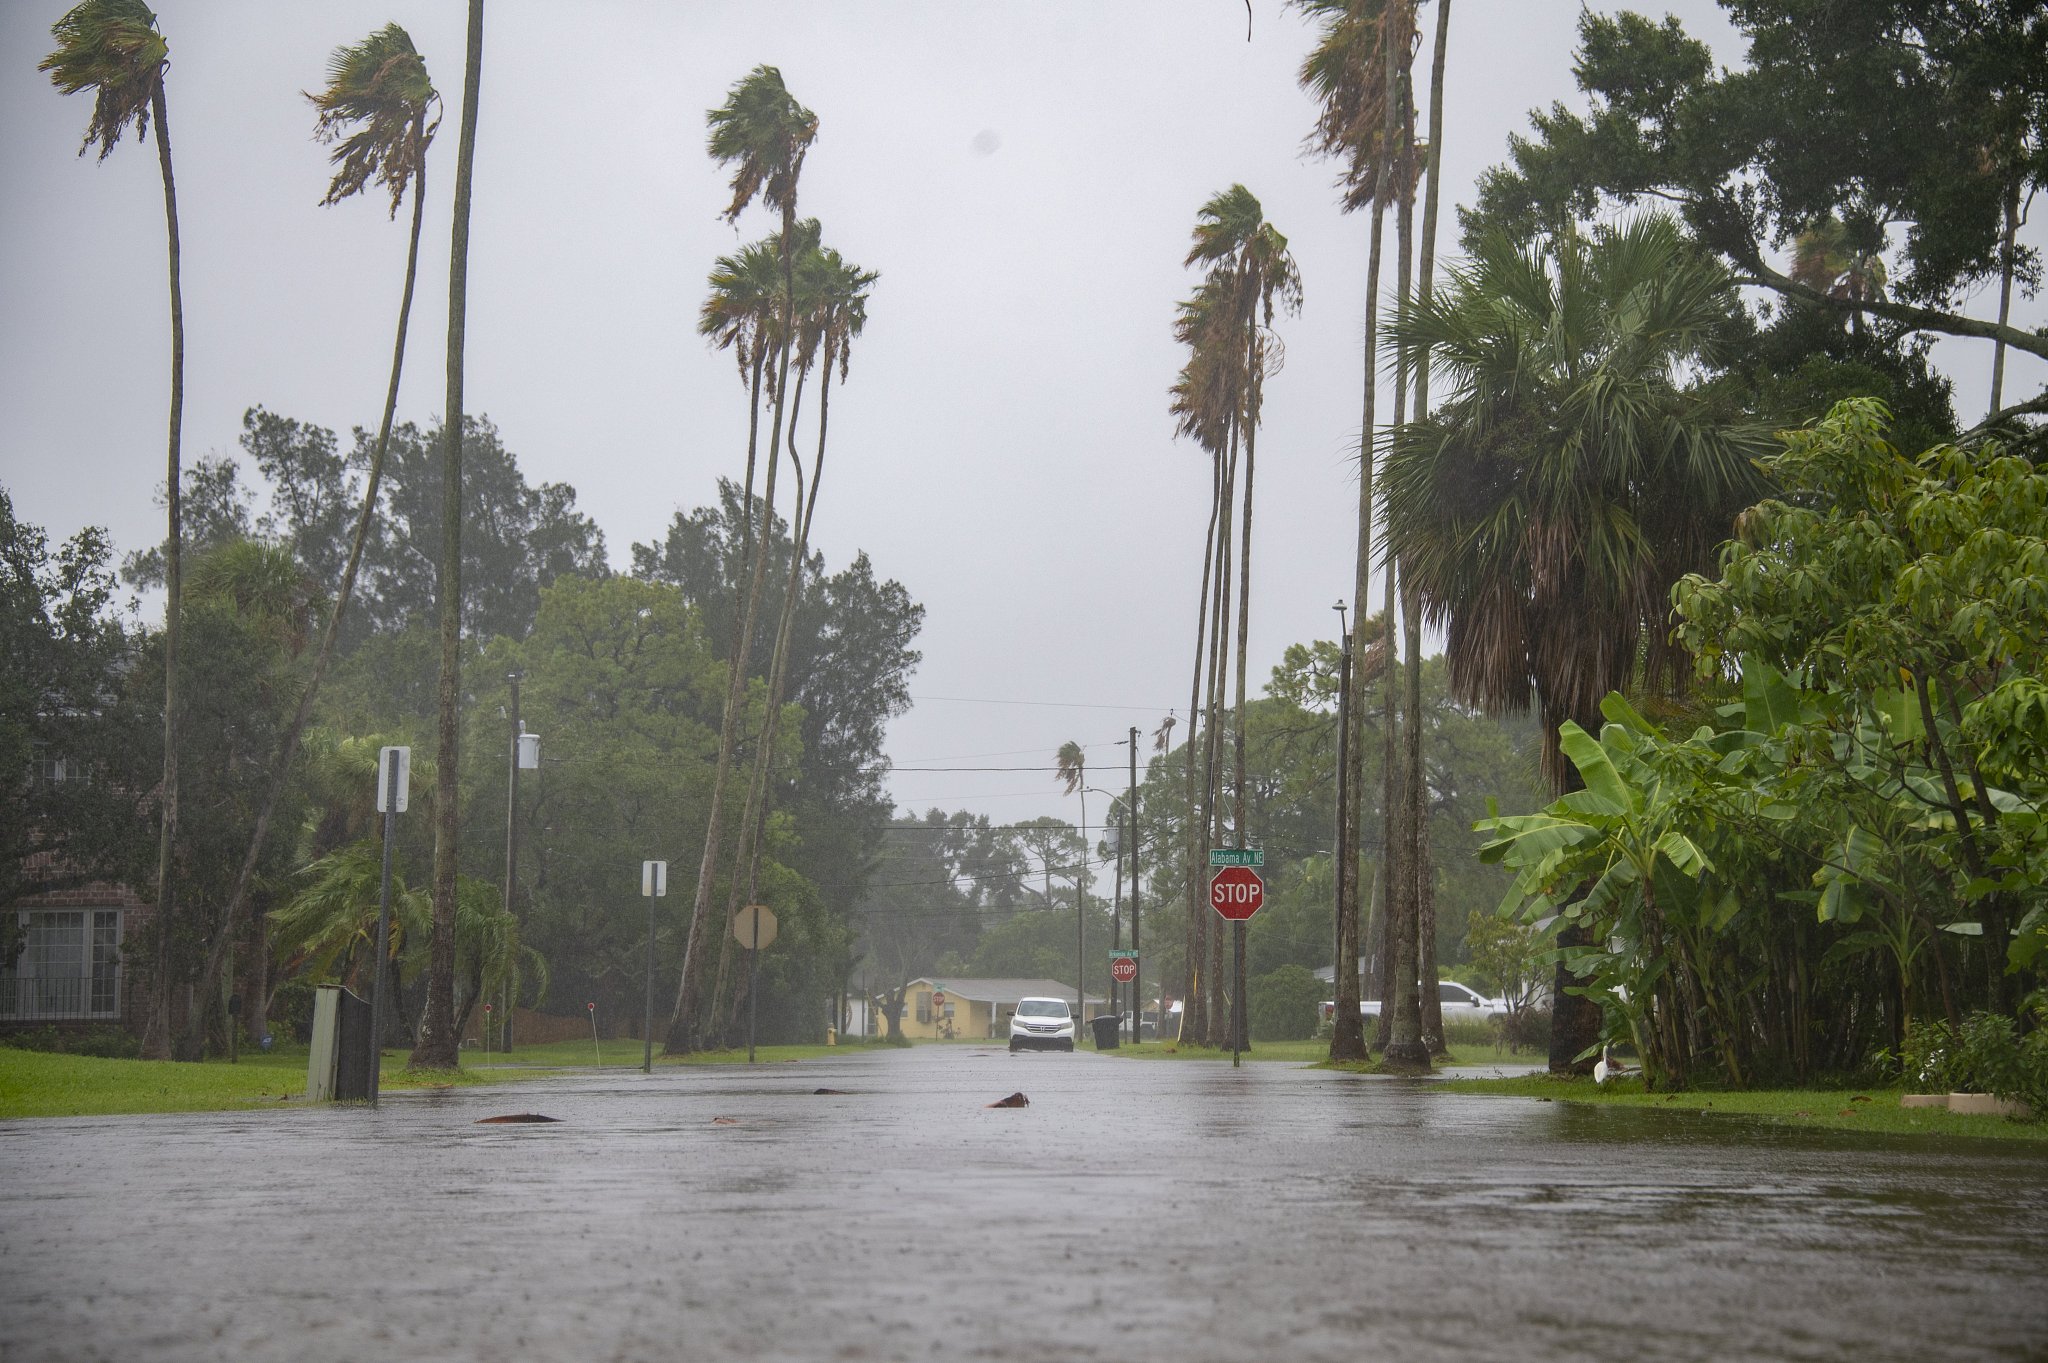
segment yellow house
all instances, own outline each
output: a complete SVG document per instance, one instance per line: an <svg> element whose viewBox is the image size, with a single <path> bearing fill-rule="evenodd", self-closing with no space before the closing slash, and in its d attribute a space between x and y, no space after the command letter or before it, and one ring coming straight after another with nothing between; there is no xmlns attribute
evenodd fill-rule
<svg viewBox="0 0 2048 1363"><path fill-rule="evenodd" d="M1064 998L1072 1006L1075 999L1075 989L1052 979L972 979L919 977L907 985L901 1028L906 1039L1007 1039L1010 1019L1019 1000L1026 997ZM1105 999L1089 995L1083 1003L1083 1020L1094 1017L1108 1008ZM883 1029L887 1022L876 1010L874 1026Z"/></svg>

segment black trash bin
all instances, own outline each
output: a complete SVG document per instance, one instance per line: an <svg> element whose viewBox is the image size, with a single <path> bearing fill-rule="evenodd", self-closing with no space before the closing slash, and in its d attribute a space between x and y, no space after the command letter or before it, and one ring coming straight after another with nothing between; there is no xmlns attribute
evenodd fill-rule
<svg viewBox="0 0 2048 1363"><path fill-rule="evenodd" d="M1122 1019L1114 1014L1102 1014L1090 1020L1096 1047L1099 1051L1119 1048Z"/></svg>

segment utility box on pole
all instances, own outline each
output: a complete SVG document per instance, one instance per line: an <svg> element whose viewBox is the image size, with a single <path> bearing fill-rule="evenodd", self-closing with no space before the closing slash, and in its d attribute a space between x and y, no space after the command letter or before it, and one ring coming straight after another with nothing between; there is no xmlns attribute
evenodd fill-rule
<svg viewBox="0 0 2048 1363"><path fill-rule="evenodd" d="M306 1095L309 1101L368 1101L371 1097L370 1075L377 1058L372 1032L371 1004L338 985L319 985L316 992Z"/></svg>

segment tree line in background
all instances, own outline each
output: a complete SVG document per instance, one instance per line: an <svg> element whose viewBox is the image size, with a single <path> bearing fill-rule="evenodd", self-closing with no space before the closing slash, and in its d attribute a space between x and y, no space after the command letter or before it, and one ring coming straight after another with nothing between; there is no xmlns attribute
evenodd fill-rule
<svg viewBox="0 0 2048 1363"><path fill-rule="evenodd" d="M1249 1042L1310 1036L1329 988L1313 975L1333 960L1339 652L1331 640L1292 646L1245 712L1243 781L1232 758L1207 809L1200 790L1209 755L1200 737L1150 753L1140 768L1136 820L1145 969L1165 997L1184 1001L1183 1041L1193 1043L1197 1019L1174 983L1209 968L1215 937L1196 939L1188 919L1208 919L1206 859L1185 856L1189 842L1213 830L1213 803L1241 804L1266 853L1267 904L1247 926L1244 994ZM858 914L866 952L857 968L891 1032L900 1020L904 984L918 977L1073 979L1079 950L1084 992L1109 994L1107 948L1131 943L1130 843L1108 839L1109 829L1127 829L1128 795L1118 794L1085 826L1048 816L1003 826L964 811L901 815L889 826ZM1531 812L1543 805L1536 724L1527 718L1489 716L1452 698L1442 658L1423 666L1426 817L1439 858L1431 886L1440 905L1433 955L1490 990L1518 990L1486 953L1493 913L1511 878L1476 859L1482 841L1473 827L1492 807ZM1365 906L1366 953L1374 967L1387 952L1388 907L1374 895ZM1385 854L1376 837L1358 847L1369 880ZM1369 806L1360 822L1377 827L1378 810ZM1534 934L1516 927L1509 934L1526 945ZM1378 749L1371 749L1368 775L1377 776ZM1188 802L1189 770L1195 773L1195 803Z"/></svg>
<svg viewBox="0 0 2048 1363"><path fill-rule="evenodd" d="M796 183L817 119L788 96L774 68L756 67L709 116L711 155L734 168L732 221L759 197L781 216L776 236L716 265L700 331L738 356L752 412L744 482L634 552L634 578L610 575L602 538L563 483L529 487L491 425L463 409L463 329L484 7L470 0L450 257L445 420L437 432L394 422L420 245L427 158L441 102L407 33L395 23L334 52L315 106L315 138L334 147L328 206L379 185L394 217L412 192L412 227L386 400L375 437L359 428L345 456L332 432L256 408L246 414L242 444L265 482L260 497L230 460L181 464L182 350L175 195L166 118L167 43L141 0L85 0L59 20L45 69L61 91L96 96L83 150L155 127L168 216L173 347L165 542L128 556L128 580L166 590L161 632L111 619L110 545L86 534L52 555L40 532L6 518L12 627L25 641L9 690L41 699L10 715L10 742L49 759L8 833L43 886L102 877L155 888L146 1053L197 1059L226 1020L240 953L255 955L252 1019L260 1027L278 981L315 973L389 971L401 988L416 980L412 1063L451 1066L479 1001L549 979L616 1000L638 937L622 938L606 885L697 828L700 872L677 956L671 1051L722 1040L741 1001L725 934L707 929L719 887L733 908L775 888L795 946L769 978L796 1030L844 977L849 945L844 920L880 822L881 726L903 708L921 610L862 558L832 576L809 545L821 480L833 373L843 382L876 275L845 262L796 211ZM358 938L370 896L366 764L379 742L420 737L433 715L432 875L426 895L404 886L391 960L366 962ZM527 807L490 813L494 741L486 715L501 683L532 666L539 699L571 750ZM536 821L539 866L530 888L489 885L491 829ZM139 736L140 678L161 687L159 739ZM808 471L797 449L803 394L814 377L817 415ZM729 783L742 759L747 777L737 828L724 826ZM157 863L144 868L133 840L154 814ZM776 505L777 473L786 450L795 491L786 516ZM758 497L756 456L764 397L773 415ZM207 816L181 828L181 799Z"/></svg>

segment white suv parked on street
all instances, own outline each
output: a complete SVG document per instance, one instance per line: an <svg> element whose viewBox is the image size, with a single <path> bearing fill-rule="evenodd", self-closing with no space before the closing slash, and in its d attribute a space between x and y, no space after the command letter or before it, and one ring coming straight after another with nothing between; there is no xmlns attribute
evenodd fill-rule
<svg viewBox="0 0 2048 1363"><path fill-rule="evenodd" d="M1056 1049L1072 1052L1075 1047L1075 1023L1069 1003L1065 999L1045 997L1027 997L1020 1000L1010 1020L1009 1049L1013 1053L1023 1049Z"/></svg>

